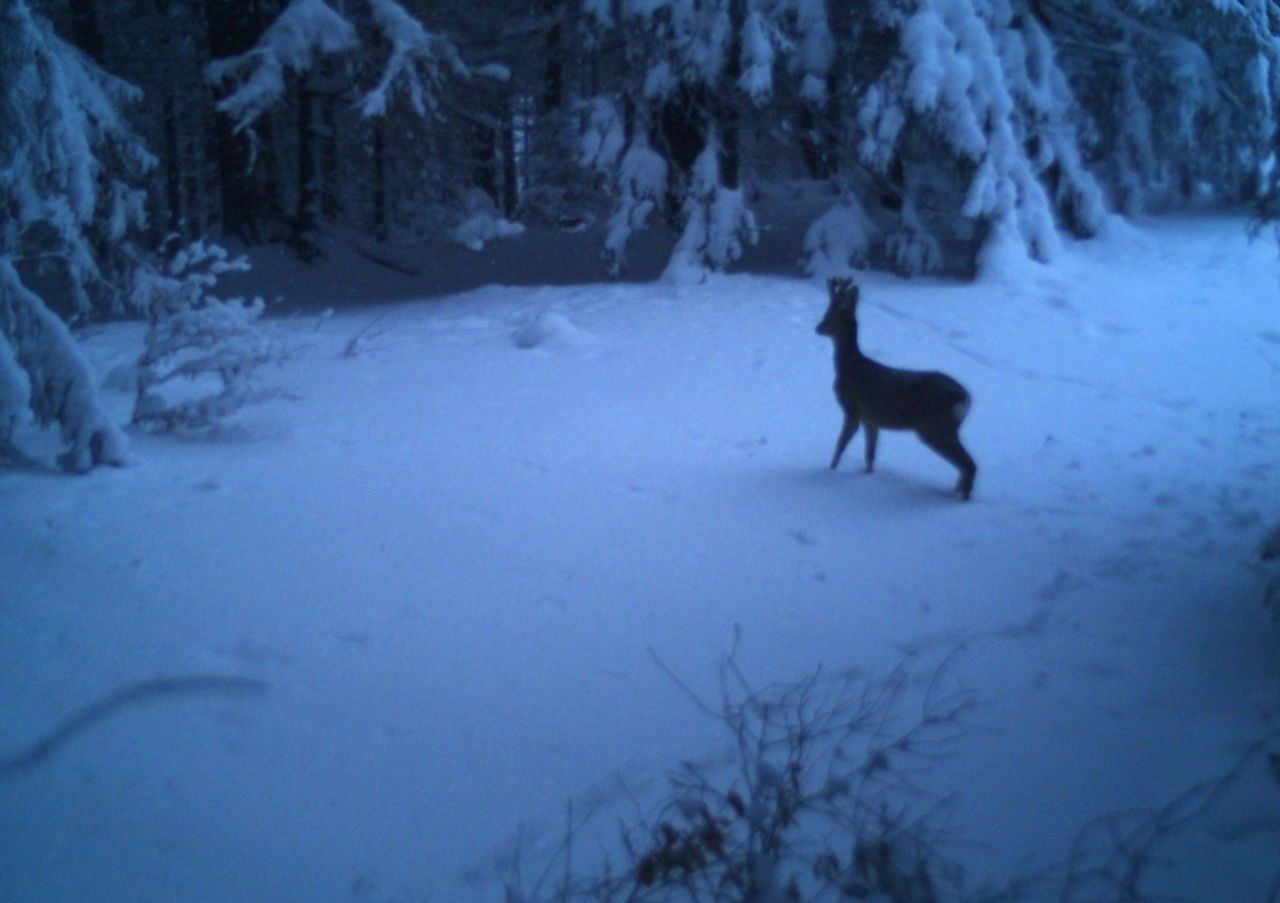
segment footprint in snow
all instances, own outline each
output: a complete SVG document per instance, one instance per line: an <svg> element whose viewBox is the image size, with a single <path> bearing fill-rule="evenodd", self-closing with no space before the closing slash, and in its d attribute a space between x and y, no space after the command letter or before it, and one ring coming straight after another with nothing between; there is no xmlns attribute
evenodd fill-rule
<svg viewBox="0 0 1280 903"><path fill-rule="evenodd" d="M651 497L667 501L674 499L675 495L670 491L648 482L633 478L626 478L623 484L628 491L641 497Z"/></svg>
<svg viewBox="0 0 1280 903"><path fill-rule="evenodd" d="M1063 297L1055 295L1048 298L1048 302L1049 306L1057 310L1067 313L1078 314L1078 310L1070 301Z"/></svg>
<svg viewBox="0 0 1280 903"><path fill-rule="evenodd" d="M270 644L250 637L243 637L232 645L215 647L213 651L219 656L249 666L286 665L292 663L293 658L289 653Z"/></svg>
<svg viewBox="0 0 1280 903"><path fill-rule="evenodd" d="M1080 590L1088 586L1088 581L1073 574L1065 569L1059 568L1051 579L1039 588L1037 595L1039 599L1045 602L1051 602L1068 593Z"/></svg>
<svg viewBox="0 0 1280 903"><path fill-rule="evenodd" d="M818 540L802 528L791 528L785 532L788 536L802 546L810 547L814 547L818 545Z"/></svg>
<svg viewBox="0 0 1280 903"><path fill-rule="evenodd" d="M1087 663L1084 670L1088 676L1102 680L1116 680L1124 676L1126 672L1123 668L1117 665L1099 660L1094 660Z"/></svg>

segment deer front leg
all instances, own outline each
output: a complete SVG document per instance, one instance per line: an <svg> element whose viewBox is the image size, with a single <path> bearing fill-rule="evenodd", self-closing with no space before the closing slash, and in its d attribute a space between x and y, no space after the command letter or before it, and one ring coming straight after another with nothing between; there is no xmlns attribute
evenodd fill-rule
<svg viewBox="0 0 1280 903"><path fill-rule="evenodd" d="M846 447L857 431L859 424L858 418L846 413L841 431L838 438L834 454L830 464L830 469L836 469Z"/></svg>
<svg viewBox="0 0 1280 903"><path fill-rule="evenodd" d="M865 427L865 472L870 474L873 470L877 446L879 429L868 422Z"/></svg>

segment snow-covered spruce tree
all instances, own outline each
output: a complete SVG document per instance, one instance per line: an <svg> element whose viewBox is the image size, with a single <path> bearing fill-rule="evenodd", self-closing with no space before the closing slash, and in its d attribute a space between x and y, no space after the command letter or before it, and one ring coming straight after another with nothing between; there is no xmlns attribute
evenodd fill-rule
<svg viewBox="0 0 1280 903"><path fill-rule="evenodd" d="M623 57L613 94L590 102L585 119L583 159L610 172L615 204L605 250L616 270L623 259L627 237L646 222L662 192L668 218L678 219L682 233L667 274L684 279L726 267L739 257L744 241L755 241L755 225L743 194L745 123L775 98L775 70L783 59L797 94L818 105L825 98L826 70L833 54L822 0L785 0L781 2L665 0L588 0L584 17L597 45L620 44Z"/></svg>
<svg viewBox="0 0 1280 903"><path fill-rule="evenodd" d="M706 147L695 161L683 211L684 228L665 270L663 278L680 283L701 281L709 269L721 269L741 257L744 242L754 243L759 239L755 219L747 207L740 187L730 188L722 181L720 167L721 146L713 127L708 135Z"/></svg>
<svg viewBox="0 0 1280 903"><path fill-rule="evenodd" d="M1189 0L1179 3L1144 0L1054 0L1035 4L1055 42L1061 64L1092 121L1089 151L1116 204L1124 211L1173 207L1195 200L1239 201L1258 197L1273 172L1277 95L1280 90L1280 10L1268 0Z"/></svg>
<svg viewBox="0 0 1280 903"><path fill-rule="evenodd" d="M127 233L143 219L143 196L124 180L151 167L153 160L123 118L119 107L138 98L136 90L107 74L57 36L47 20L32 11L25 0L0 0L0 189L0 439L11 438L15 426L33 417L41 426L58 424L67 449L58 461L66 470L85 471L100 463L122 464L128 451L125 438L100 405L89 364L66 325L26 281L32 272L42 273L41 284L65 284L72 313L87 314L97 308L118 309L123 292L106 262L126 268L131 256Z"/></svg>
<svg viewBox="0 0 1280 903"><path fill-rule="evenodd" d="M876 174L895 196L895 221L884 237L881 252L890 266L907 274L942 270L971 272L1000 255L1030 256L1044 261L1055 253L1059 221L1082 236L1098 230L1106 209L1101 189L1080 159L1078 130L1079 110L1057 61L1051 37L1020 0L876 0L870 25L878 39L895 41L893 53L879 69L853 74L860 99L856 113L855 138L859 162Z"/></svg>
<svg viewBox="0 0 1280 903"><path fill-rule="evenodd" d="M585 166L595 169L611 182L613 209L607 223L604 253L611 275L618 276L626 265L626 247L632 235L647 226L651 217L661 206L667 190L668 168L666 160L649 146L646 128L638 128L628 145L622 119L615 104L604 98L595 98L583 105L584 124L579 160Z"/></svg>
<svg viewBox="0 0 1280 903"><path fill-rule="evenodd" d="M369 0L355 17L362 27L358 27L323 0L292 0L248 52L211 63L206 71L212 83L232 89L215 107L235 122L234 131L252 133L253 123L292 94L297 113L297 198L293 228L294 244L305 257L316 253L315 232L319 218L318 180L313 80L319 79L323 61L340 62L354 75L376 67L378 78L367 90L348 94L348 99L365 120L383 117L401 99L418 118L437 114L440 93L448 76L466 76L467 69L451 42L427 30L395 0ZM387 55L379 66L361 66L360 52L368 45ZM381 164L381 132L377 132L375 165ZM385 184L374 187L379 200L385 197ZM385 178L380 168L377 180Z"/></svg>
<svg viewBox="0 0 1280 903"><path fill-rule="evenodd" d="M136 304L149 313L151 324L139 362L133 423L160 431L205 429L231 417L246 405L280 396L279 390L259 387L255 372L264 364L284 360L284 351L279 342L257 322L265 308L262 299L223 299L212 294L222 274L250 269L246 257L231 258L223 247L200 240L177 252L162 271L152 272L138 282Z"/></svg>
<svg viewBox="0 0 1280 903"><path fill-rule="evenodd" d="M846 191L840 201L812 223L806 233L804 242L805 268L808 274L822 280L832 276L844 276L868 263L870 250L875 231L869 217L853 194Z"/></svg>

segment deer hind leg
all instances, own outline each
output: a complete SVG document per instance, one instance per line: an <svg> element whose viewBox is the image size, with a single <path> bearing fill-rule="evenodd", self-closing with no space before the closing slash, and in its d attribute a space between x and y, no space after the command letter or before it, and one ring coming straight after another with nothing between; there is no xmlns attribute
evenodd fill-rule
<svg viewBox="0 0 1280 903"><path fill-rule="evenodd" d="M838 438L833 457L830 464L830 469L836 469L846 447L857 431L859 422L857 418L846 413L841 431Z"/></svg>
<svg viewBox="0 0 1280 903"><path fill-rule="evenodd" d="M870 473L873 471L878 439L879 428L868 423L865 427L865 472Z"/></svg>
<svg viewBox="0 0 1280 903"><path fill-rule="evenodd" d="M961 499L966 501L970 498L977 470L976 464L960 442L957 426L937 427L920 430L918 434L924 444L956 467L961 472L956 488Z"/></svg>

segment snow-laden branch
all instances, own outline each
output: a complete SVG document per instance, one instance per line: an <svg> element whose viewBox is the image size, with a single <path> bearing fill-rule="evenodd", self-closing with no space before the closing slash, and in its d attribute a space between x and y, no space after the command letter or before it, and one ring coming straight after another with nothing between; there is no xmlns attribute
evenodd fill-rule
<svg viewBox="0 0 1280 903"><path fill-rule="evenodd" d="M83 473L98 464L125 464L127 456L127 441L100 405L90 365L67 326L23 283L9 256L0 254L0 430L8 430L27 416L20 405L15 404L25 381L29 396L25 401L41 426L57 423L68 449L58 460L65 469Z"/></svg>
<svg viewBox="0 0 1280 903"><path fill-rule="evenodd" d="M246 53L213 62L206 68L207 77L216 84L233 82L238 86L215 107L232 118L237 132L244 130L284 96L286 71L302 76L310 71L320 56L354 50L358 45L356 28L321 0L293 0L263 34L256 45Z"/></svg>
<svg viewBox="0 0 1280 903"><path fill-rule="evenodd" d="M293 0L250 50L243 54L210 63L205 73L214 84L231 82L237 87L215 107L235 120L235 131L242 131L284 98L287 75L306 76L323 56L357 52L361 45L359 30L323 0ZM447 76L468 77L471 73L451 41L426 29L395 0L368 0L370 15L379 36L391 48L377 83L356 102L364 117L384 116L393 97L402 92L415 112L422 117L435 112ZM502 76L496 69L485 74Z"/></svg>
<svg viewBox="0 0 1280 903"><path fill-rule="evenodd" d="M668 167L666 161L649 146L642 131L638 131L622 160L618 170L616 189L617 193L614 210L608 221L605 245L605 253L611 275L618 276L626 264L626 247L634 232L643 229L660 203L668 184Z"/></svg>
<svg viewBox="0 0 1280 903"><path fill-rule="evenodd" d="M451 41L428 31L393 0L369 0L373 20L392 49L378 84L366 94L360 104L361 113L367 117L384 115L390 98L398 89L405 93L414 112L421 116L436 110L438 96L448 74L467 77L468 70Z"/></svg>
<svg viewBox="0 0 1280 903"><path fill-rule="evenodd" d="M5 85L0 111L0 253L19 255L56 248L70 279L73 298L83 314L90 308L85 286L103 277L90 235L97 228L117 244L129 229L145 222L142 195L119 179L119 175L141 176L156 163L128 123L120 109L142 97L138 89L104 72L83 54L57 37L46 19L32 13L25 2L0 6L0 29L6 48L0 59L0 85Z"/></svg>

